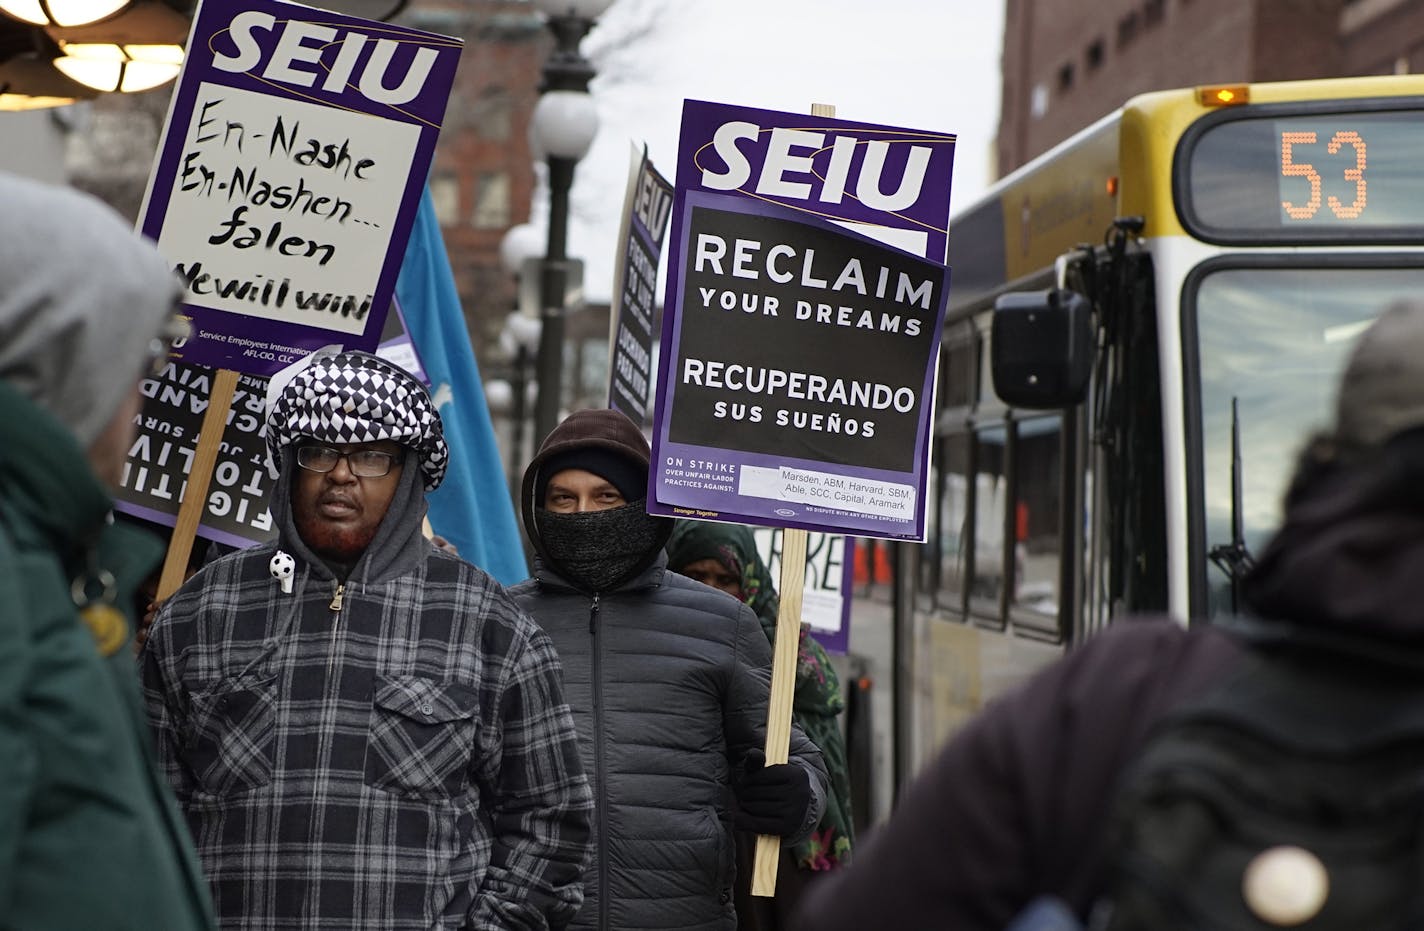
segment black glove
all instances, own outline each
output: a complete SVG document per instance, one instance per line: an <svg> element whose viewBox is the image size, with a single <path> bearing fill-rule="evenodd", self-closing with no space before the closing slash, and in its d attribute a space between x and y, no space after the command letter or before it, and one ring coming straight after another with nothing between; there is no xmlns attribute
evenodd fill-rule
<svg viewBox="0 0 1424 931"><path fill-rule="evenodd" d="M757 834L783 836L794 835L802 826L811 798L810 778L803 768L792 763L766 766L764 751L754 748L742 760L740 778L735 786L738 808L734 820L738 827Z"/></svg>

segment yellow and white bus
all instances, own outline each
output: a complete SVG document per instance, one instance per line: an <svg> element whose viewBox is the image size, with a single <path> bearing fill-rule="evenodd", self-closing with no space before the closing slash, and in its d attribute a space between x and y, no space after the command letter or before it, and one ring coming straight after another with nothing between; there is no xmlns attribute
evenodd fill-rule
<svg viewBox="0 0 1424 931"><path fill-rule="evenodd" d="M1278 525L1282 495L1305 437L1331 422L1330 399L1355 336L1394 299L1424 296L1424 75L1183 89L1143 95L1005 179L950 223L951 303L944 333L927 545L901 545L892 607L897 649L897 764L913 770L946 735L990 698L1081 639L1126 613L1161 612L1197 623L1232 609L1233 577Z"/></svg>

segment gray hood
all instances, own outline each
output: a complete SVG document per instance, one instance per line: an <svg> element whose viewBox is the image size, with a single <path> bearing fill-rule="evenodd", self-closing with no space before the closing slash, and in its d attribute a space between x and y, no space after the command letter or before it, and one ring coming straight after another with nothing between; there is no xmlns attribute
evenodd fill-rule
<svg viewBox="0 0 1424 931"><path fill-rule="evenodd" d="M86 447L101 433L142 372L149 345L173 312L179 293L178 279L150 241L141 237L113 210L89 195L0 172L0 325L0 377L63 422Z"/></svg>
<svg viewBox="0 0 1424 931"><path fill-rule="evenodd" d="M379 582L410 571L425 560L429 544L423 537L423 523L428 507L421 479L421 458L418 452L407 446L399 485L371 544L343 578L362 583ZM293 455L283 455L278 477L270 494L269 505L275 525L279 532L279 546L309 565L318 578L334 578L342 568L327 563L310 550L296 529L291 502L291 491L295 473L299 468Z"/></svg>

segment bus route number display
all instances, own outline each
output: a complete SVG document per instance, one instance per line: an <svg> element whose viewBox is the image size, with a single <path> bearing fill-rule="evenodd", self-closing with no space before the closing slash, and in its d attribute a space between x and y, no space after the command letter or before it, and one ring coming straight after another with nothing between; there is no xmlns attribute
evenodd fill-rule
<svg viewBox="0 0 1424 931"><path fill-rule="evenodd" d="M1368 182L1366 172L1368 165L1367 142L1356 130L1339 130L1330 135L1326 143L1316 130L1281 130L1280 135L1280 171L1283 179L1300 179L1299 181L1283 180L1281 186L1284 199L1281 203L1286 222L1314 220L1321 213L1324 172L1329 172L1332 180L1338 176L1353 189L1348 202L1333 193L1326 196L1329 212L1338 220L1355 220L1360 218L1368 204Z"/></svg>
<svg viewBox="0 0 1424 931"><path fill-rule="evenodd" d="M1418 169L1418 154L1424 151L1424 110L1375 110L1347 113L1259 117L1222 121L1201 132L1185 150L1187 179L1183 215L1189 227L1208 240L1243 241L1401 240L1424 235L1424 173Z"/></svg>

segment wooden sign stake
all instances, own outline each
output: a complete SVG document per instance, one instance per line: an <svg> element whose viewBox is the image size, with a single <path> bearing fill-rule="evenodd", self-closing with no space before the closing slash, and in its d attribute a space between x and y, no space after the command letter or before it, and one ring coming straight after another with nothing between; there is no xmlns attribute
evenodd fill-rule
<svg viewBox="0 0 1424 931"><path fill-rule="evenodd" d="M807 530L786 528L783 533L778 617L766 735L765 756L767 765L788 763L791 717L804 588ZM775 892L781 838L771 835L759 835L756 843L751 894L770 898ZM812 104L812 116L835 117L835 106L826 104Z"/></svg>
<svg viewBox="0 0 1424 931"><path fill-rule="evenodd" d="M807 530L787 528L783 532L780 583L780 603L776 627L776 636L766 732L765 756L767 765L788 763L792 707L799 640L807 542ZM752 879L752 895L770 897L775 893L781 837L760 834L757 839Z"/></svg>
<svg viewBox="0 0 1424 931"><path fill-rule="evenodd" d="M205 510L208 487L213 474L239 376L236 370L216 369L209 400L200 429L195 455L186 484L156 593L160 603L173 594L185 580L185 574L196 532Z"/></svg>

